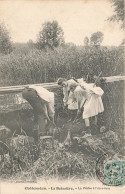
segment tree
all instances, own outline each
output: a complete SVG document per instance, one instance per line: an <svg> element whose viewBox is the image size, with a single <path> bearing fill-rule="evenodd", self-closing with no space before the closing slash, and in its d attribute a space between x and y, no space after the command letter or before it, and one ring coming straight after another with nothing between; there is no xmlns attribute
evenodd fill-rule
<svg viewBox="0 0 125 194"><path fill-rule="evenodd" d="M0 53L7 54L11 52L12 50L12 44L10 38L9 33L4 24L0 24Z"/></svg>
<svg viewBox="0 0 125 194"><path fill-rule="evenodd" d="M112 5L114 8L114 10L115 14L114 14L109 18L107 19L109 20L115 22L113 21L121 22L121 27L123 30L125 26L124 19L124 0L110 0L112 4Z"/></svg>
<svg viewBox="0 0 125 194"><path fill-rule="evenodd" d="M89 38L86 36L84 39L84 45L87 46L88 46L89 42Z"/></svg>
<svg viewBox="0 0 125 194"><path fill-rule="evenodd" d="M39 32L37 40L37 48L40 49L45 49L49 48L53 49L54 47L58 47L58 46L63 44L64 42L63 36L64 34L62 29L59 25L57 21L53 21L51 22L45 22L43 25L43 29Z"/></svg>
<svg viewBox="0 0 125 194"><path fill-rule="evenodd" d="M30 39L29 40L27 43L29 49L33 49L35 47L35 43Z"/></svg>
<svg viewBox="0 0 125 194"><path fill-rule="evenodd" d="M102 44L103 38L104 36L102 32L98 31L98 32L93 33L90 38L90 43L91 45L95 45L100 46L101 42Z"/></svg>
<svg viewBox="0 0 125 194"><path fill-rule="evenodd" d="M125 39L123 39L121 45L119 46L125 46Z"/></svg>

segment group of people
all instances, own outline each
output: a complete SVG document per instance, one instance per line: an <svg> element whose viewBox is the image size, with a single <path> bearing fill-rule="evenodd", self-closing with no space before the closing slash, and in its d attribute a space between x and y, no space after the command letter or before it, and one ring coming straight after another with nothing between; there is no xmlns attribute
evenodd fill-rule
<svg viewBox="0 0 125 194"><path fill-rule="evenodd" d="M60 78L57 80L57 84L63 88L63 95L64 95L63 99L64 107L67 107L70 117L70 121L75 122L76 122L78 118L82 115L82 117L85 122L86 133L91 134L90 118L94 116L95 124L96 126L97 124L97 116L98 114L103 112L104 110L103 104L101 98L104 92L103 91L100 87L97 87L95 83L88 83L82 79L75 80L77 79L72 78L68 80L64 78ZM23 93L23 98L27 100L29 102L33 109L34 113L34 122L37 124L39 133L41 133L41 135L46 135L48 124L49 126L51 125L55 126L54 117L55 113L54 106L54 93L49 91L41 86L35 85L37 86L31 85L33 86L25 87L24 89L22 95Z"/></svg>
<svg viewBox="0 0 125 194"><path fill-rule="evenodd" d="M63 97L64 106L67 106L70 114L72 111L71 117L71 121L72 119L74 123L81 114L82 114L82 118L84 119L86 129L85 129L88 134L91 134L90 118L94 117L96 127L97 125L97 116L98 114L103 112L104 110L103 101L102 103L102 98L101 98L104 92L100 87L97 87L95 83L88 83L82 79L74 80L76 79L71 79L67 80L63 78L59 78L57 82L58 84L59 85L63 87L63 91L64 99ZM75 111L76 113L75 118L72 117L72 116Z"/></svg>

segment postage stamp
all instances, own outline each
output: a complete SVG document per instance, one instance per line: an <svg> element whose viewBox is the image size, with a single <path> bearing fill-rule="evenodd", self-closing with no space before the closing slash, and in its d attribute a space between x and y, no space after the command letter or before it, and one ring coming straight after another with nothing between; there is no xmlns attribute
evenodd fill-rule
<svg viewBox="0 0 125 194"><path fill-rule="evenodd" d="M112 185L116 186L121 185L125 185L125 161L118 161L114 160L112 161L107 161L104 165L104 183L107 185Z"/></svg>
<svg viewBox="0 0 125 194"><path fill-rule="evenodd" d="M123 160L113 160L107 155L105 154L101 156L98 160L96 166L96 174L98 178L103 184L111 186L120 186L125 185L125 161Z"/></svg>

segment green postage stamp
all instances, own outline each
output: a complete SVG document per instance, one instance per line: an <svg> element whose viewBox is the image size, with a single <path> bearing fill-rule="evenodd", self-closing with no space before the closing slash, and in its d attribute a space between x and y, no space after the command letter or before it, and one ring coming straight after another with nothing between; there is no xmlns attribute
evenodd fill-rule
<svg viewBox="0 0 125 194"><path fill-rule="evenodd" d="M112 160L114 161L109 161L104 164L104 183L107 185L111 185L116 186L121 185L125 185L125 161L118 161Z"/></svg>

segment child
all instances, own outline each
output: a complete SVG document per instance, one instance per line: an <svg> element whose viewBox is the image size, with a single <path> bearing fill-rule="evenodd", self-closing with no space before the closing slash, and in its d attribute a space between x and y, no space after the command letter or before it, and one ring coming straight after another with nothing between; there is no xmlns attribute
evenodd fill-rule
<svg viewBox="0 0 125 194"><path fill-rule="evenodd" d="M70 89L73 93L75 97L78 104L78 108L77 115L81 112L82 107L84 107L83 115L82 115L85 122L86 129L90 134L90 122L89 118L94 117L95 115L95 124L97 124L97 117L96 117L98 114L104 111L104 109L101 97L102 96L104 92L103 91L100 87L93 87L94 84L88 84L84 82L80 84L80 85L76 83L71 83L69 87L70 87Z"/></svg>
<svg viewBox="0 0 125 194"><path fill-rule="evenodd" d="M63 99L64 107L68 106L66 107L68 107L68 113L69 111L70 120L68 121L73 120L75 119L73 118L75 118L78 107L77 103L74 99L72 91L70 91L69 85L72 83L77 83L77 81L73 79L67 80L64 78L59 78L57 81L58 85L62 86L63 88L63 93L64 97Z"/></svg>

